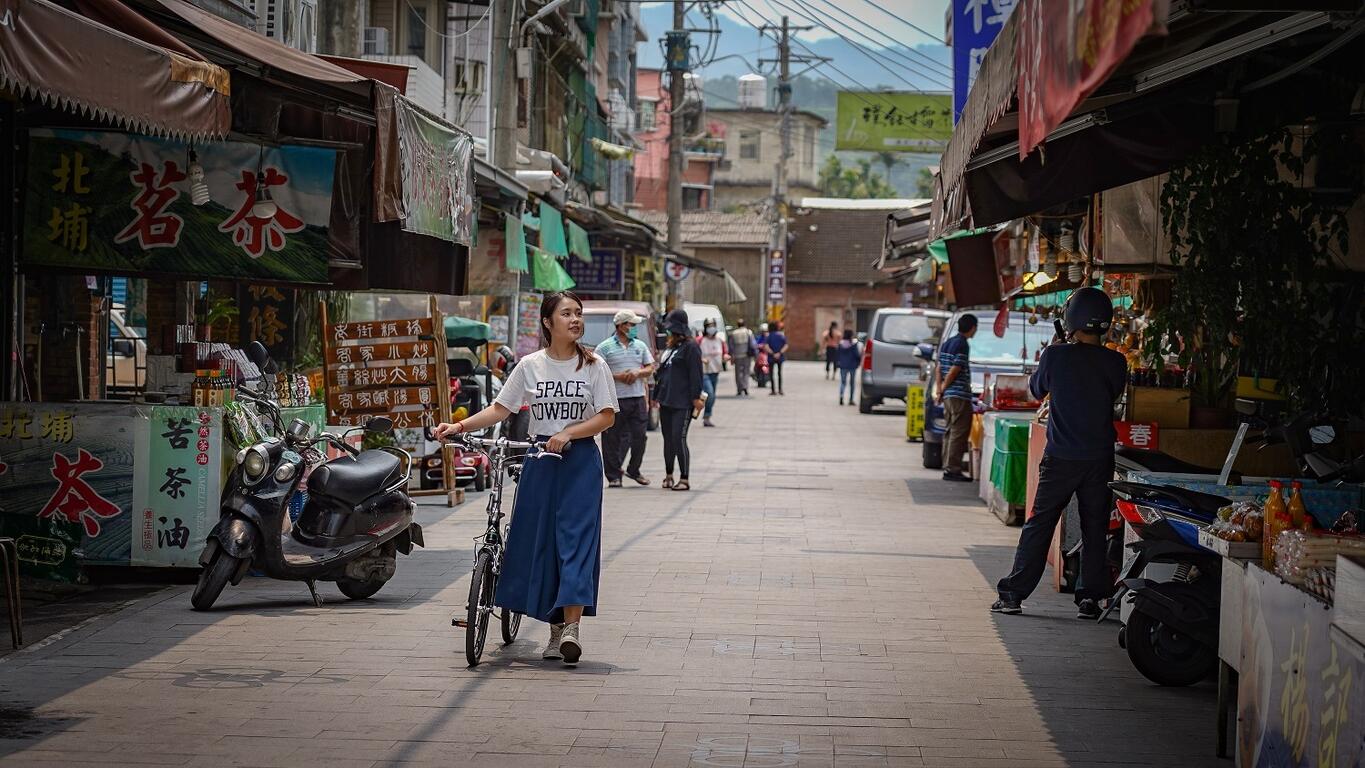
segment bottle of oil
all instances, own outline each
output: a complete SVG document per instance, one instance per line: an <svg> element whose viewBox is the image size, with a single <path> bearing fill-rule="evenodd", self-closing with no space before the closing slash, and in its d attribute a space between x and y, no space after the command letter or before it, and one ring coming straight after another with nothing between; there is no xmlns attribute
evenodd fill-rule
<svg viewBox="0 0 1365 768"><path fill-rule="evenodd" d="M1312 524L1312 518L1308 513L1302 495L1302 483L1294 480L1291 485L1292 489L1288 505L1288 511L1293 529L1308 530Z"/></svg>
<svg viewBox="0 0 1365 768"><path fill-rule="evenodd" d="M194 407L204 407L208 404L206 371L200 369L195 371L195 377L191 386L191 394Z"/></svg>
<svg viewBox="0 0 1365 768"><path fill-rule="evenodd" d="M1288 509L1282 493L1282 483L1273 479L1270 483L1271 490L1263 509L1264 518L1263 535L1263 567L1273 572L1274 568L1274 546L1281 532L1287 530L1289 526Z"/></svg>

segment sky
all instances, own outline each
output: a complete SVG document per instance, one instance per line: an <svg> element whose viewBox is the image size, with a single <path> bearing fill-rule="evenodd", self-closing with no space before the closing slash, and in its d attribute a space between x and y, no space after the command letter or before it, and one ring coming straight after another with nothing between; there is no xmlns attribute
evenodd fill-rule
<svg viewBox="0 0 1365 768"><path fill-rule="evenodd" d="M731 57L701 69L702 77L744 74L759 66L768 71L775 65L759 62L759 58L774 58L777 50L772 39L762 39L752 24L779 23L782 15L791 17L791 24L817 27L797 34L793 54L813 54L833 59L832 64L821 65L809 75L822 76L849 87L946 92L950 90L950 50L937 39L943 37L948 0L729 0L713 4L721 33L711 58ZM663 63L659 40L672 24L672 2L650 2L642 5L642 20L650 41L639 46L640 66L658 67ZM710 28L710 23L698 9L689 14L690 28ZM693 32L692 43L705 50L709 36ZM793 75L806 67L793 65Z"/></svg>

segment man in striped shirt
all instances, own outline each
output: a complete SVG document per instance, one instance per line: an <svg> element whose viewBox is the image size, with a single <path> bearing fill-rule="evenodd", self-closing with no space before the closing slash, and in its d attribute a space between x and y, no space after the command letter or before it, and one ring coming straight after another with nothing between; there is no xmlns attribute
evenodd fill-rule
<svg viewBox="0 0 1365 768"><path fill-rule="evenodd" d="M963 457L966 451L973 413L970 368L970 350L969 341L977 332L978 320L974 314L966 313L958 321L958 333L941 344L938 368L937 399L944 409L946 424L943 453L944 465L943 480L961 482L969 480L963 472Z"/></svg>

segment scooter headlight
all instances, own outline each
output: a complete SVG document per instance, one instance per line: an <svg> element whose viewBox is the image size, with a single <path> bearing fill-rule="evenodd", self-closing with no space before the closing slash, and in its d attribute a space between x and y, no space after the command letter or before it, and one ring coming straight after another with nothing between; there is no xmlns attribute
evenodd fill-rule
<svg viewBox="0 0 1365 768"><path fill-rule="evenodd" d="M247 481L253 483L259 481L268 469L269 464L268 457L264 449L258 445L247 450L242 461L244 476Z"/></svg>
<svg viewBox="0 0 1365 768"><path fill-rule="evenodd" d="M277 482L284 483L290 481L295 476L297 469L296 465L292 462L286 461L279 466L273 476Z"/></svg>

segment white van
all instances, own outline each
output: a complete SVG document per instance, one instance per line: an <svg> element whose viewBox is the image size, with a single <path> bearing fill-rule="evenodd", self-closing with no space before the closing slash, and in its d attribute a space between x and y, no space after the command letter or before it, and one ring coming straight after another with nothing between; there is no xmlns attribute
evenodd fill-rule
<svg viewBox="0 0 1365 768"><path fill-rule="evenodd" d="M687 313L689 324L695 335L701 334L705 323L709 320L714 321L721 334L725 332L726 326L723 314L717 305L688 302L683 302L682 309Z"/></svg>

